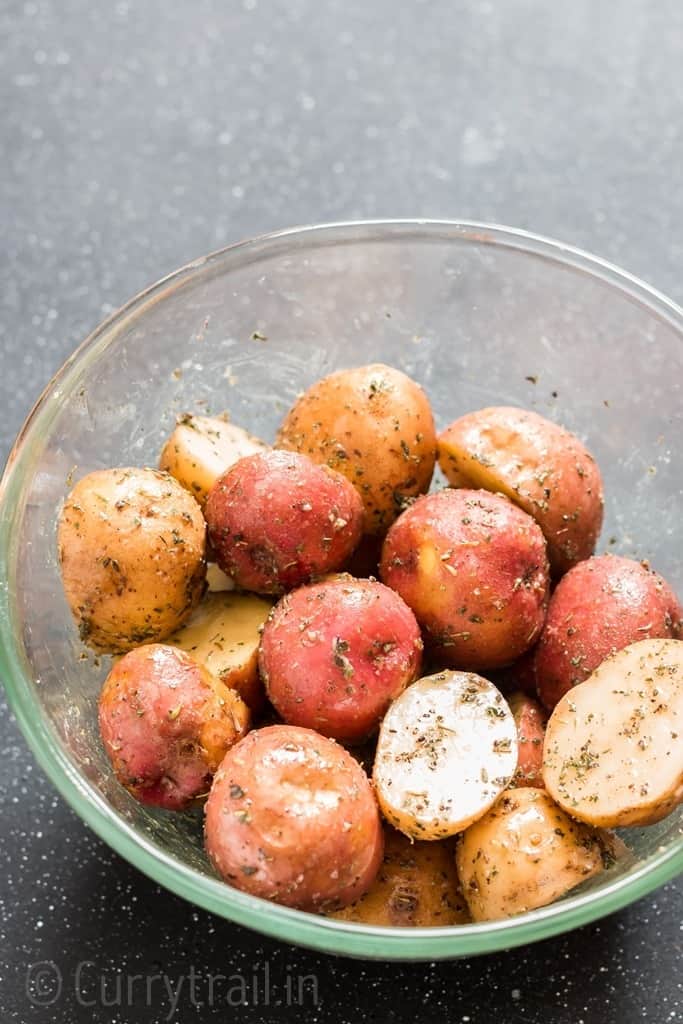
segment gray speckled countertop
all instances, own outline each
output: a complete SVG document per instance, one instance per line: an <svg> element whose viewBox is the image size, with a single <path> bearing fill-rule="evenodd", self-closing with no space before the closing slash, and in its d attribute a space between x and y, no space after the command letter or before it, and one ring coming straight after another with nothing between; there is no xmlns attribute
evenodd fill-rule
<svg viewBox="0 0 683 1024"><path fill-rule="evenodd" d="M683 131L683 7L678 0L577 0L562 14L558 5L524 0L406 0L398 5L384 0L155 0L96 3L79 0L6 0L0 6L0 223L3 229L0 262L0 451L5 454L27 411L53 371L96 322L140 288L189 259L236 239L295 223L382 216L458 217L497 221L555 236L600 253L683 301ZM359 964L318 956L267 940L186 905L133 870L86 829L43 779L4 705L0 722L0 893L1 935L0 1018L4 1021L299 1021L551 1022L561 1024L681 1021L682 884L672 884L628 909L570 935L494 957L432 965ZM212 1010L205 982L191 985L191 971L255 978L261 1003L229 1009L223 993ZM286 1006L286 980L316 976L318 1006L306 981L303 1008ZM153 982L150 996L131 976L166 974L174 990ZM271 976L270 1006L264 1005L264 964Z"/></svg>

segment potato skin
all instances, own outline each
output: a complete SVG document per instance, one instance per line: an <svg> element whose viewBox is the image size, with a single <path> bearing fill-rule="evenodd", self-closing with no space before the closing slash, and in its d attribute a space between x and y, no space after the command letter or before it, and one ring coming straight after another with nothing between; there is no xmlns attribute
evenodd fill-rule
<svg viewBox="0 0 683 1024"><path fill-rule="evenodd" d="M180 810L208 791L211 779L227 750L246 733L250 722L249 710L237 693L224 685L185 653L167 645L152 644L140 647L128 653L115 664L105 681L99 700L99 722L101 737L118 779L140 802L172 810Z"/></svg>
<svg viewBox="0 0 683 1024"><path fill-rule="evenodd" d="M336 919L377 926L406 927L434 927L468 923L471 919L459 886L455 864L455 847L453 841L415 842L386 825L384 832L385 838L384 857L376 879L366 894L353 904L332 914Z"/></svg>
<svg viewBox="0 0 683 1024"><path fill-rule="evenodd" d="M356 901L371 885L383 857L383 838L379 815L369 780L360 766L340 745L310 730L286 725L276 725L254 731L228 753L216 774L206 806L205 841L207 853L217 872L231 885L257 896L308 911L332 910Z"/></svg>
<svg viewBox="0 0 683 1024"><path fill-rule="evenodd" d="M534 412L512 407L490 407L466 415L453 422L439 437L439 463L449 482L456 487L480 487L503 493L537 520L546 538L551 569L558 576L593 553L602 524L604 499L601 475L593 457L575 435Z"/></svg>
<svg viewBox="0 0 683 1024"><path fill-rule="evenodd" d="M297 453L271 450L242 458L220 478L209 494L205 509L210 541L219 565L242 588L260 593L278 594L307 582L313 577L337 570L343 566L360 540L362 525L362 506L356 491L342 475Z"/></svg>
<svg viewBox="0 0 683 1024"><path fill-rule="evenodd" d="M270 700L286 722L310 728L344 742L358 743L374 732L389 705L419 673L423 645L418 625L412 612L397 594L377 581L360 580L342 574L302 588L282 598L269 617L262 635L259 659L260 670Z"/></svg>
<svg viewBox="0 0 683 1024"><path fill-rule="evenodd" d="M586 826L574 821L542 790L535 788L520 788L504 793L490 811L467 829L458 841L456 860L462 891L474 921L496 920L544 906L563 896L581 882L602 871L605 851L599 836Z"/></svg>
<svg viewBox="0 0 683 1024"><path fill-rule="evenodd" d="M546 621L534 653L533 667L539 697L548 709L552 710L563 695L574 686L582 682L611 654L637 641L650 638L675 638L680 635L681 609L668 584L657 574L645 568L641 563L617 555L605 555L591 558L570 570L559 583L550 600Z"/></svg>
<svg viewBox="0 0 683 1024"><path fill-rule="evenodd" d="M265 703L265 691L258 672L258 651L262 628L272 608L271 602L252 595L220 591L207 594L181 629L172 634L168 639L169 644L181 648L226 685L237 692L254 714L260 713Z"/></svg>
<svg viewBox="0 0 683 1024"><path fill-rule="evenodd" d="M365 508L364 533L384 534L401 510L406 500L428 490L436 461L436 432L428 398L420 386L400 371L380 363L366 366L335 372L312 385L296 402L285 418L277 436L276 447L300 452L344 474L358 490Z"/></svg>
<svg viewBox="0 0 683 1024"><path fill-rule="evenodd" d="M545 711L538 702L519 690L507 698L516 723L518 735L518 763L514 778L510 785L514 787L528 787L543 788L542 768L543 760L543 744L547 719Z"/></svg>
<svg viewBox="0 0 683 1024"><path fill-rule="evenodd" d="M205 560L206 530L200 507L191 495L168 474L152 469L120 468L91 472L75 485L66 500L58 523L58 547L64 590L82 639L95 649L119 654L145 642L163 640L186 619L200 599L205 587L206 564Z"/></svg>
<svg viewBox="0 0 683 1024"><path fill-rule="evenodd" d="M504 497L481 491L447 489L418 499L391 528L384 543L380 568L381 579L404 598L425 631L428 648L447 665L470 670L496 669L512 662L534 643L542 628L548 597L548 565L544 537L534 520Z"/></svg>

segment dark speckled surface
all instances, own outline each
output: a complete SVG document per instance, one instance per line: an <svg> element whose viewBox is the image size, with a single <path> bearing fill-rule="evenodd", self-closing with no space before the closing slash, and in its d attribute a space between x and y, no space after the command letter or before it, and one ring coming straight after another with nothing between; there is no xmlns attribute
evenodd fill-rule
<svg viewBox="0 0 683 1024"><path fill-rule="evenodd" d="M612 259L682 301L683 7L678 0L577 0L566 8L523 0L497 2L353 0L155 0L110 2L0 2L0 409L0 450L4 456L26 413L50 375L88 330L132 293L189 259L241 237L299 222L382 216L468 217L512 224L565 239ZM194 909L150 884L87 831L41 776L3 704L0 726L0 894L1 934L0 1020L4 1022L339 1021L549 1022L561 1024L683 1021L681 982L683 887L680 882L597 924L565 937L495 957L433 965L360 964L317 956L267 940ZM250 1005L229 1007L244 995Z"/></svg>

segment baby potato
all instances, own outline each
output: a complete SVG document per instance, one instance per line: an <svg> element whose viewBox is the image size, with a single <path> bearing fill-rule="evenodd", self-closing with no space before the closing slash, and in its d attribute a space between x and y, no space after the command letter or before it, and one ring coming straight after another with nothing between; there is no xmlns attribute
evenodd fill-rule
<svg viewBox="0 0 683 1024"><path fill-rule="evenodd" d="M609 657L586 681L576 686L560 700L549 719L544 745L543 778L549 794L572 816L591 825L609 828L653 824L668 815L683 799L683 640L651 639L635 643Z"/></svg>
<svg viewBox="0 0 683 1024"><path fill-rule="evenodd" d="M516 726L510 709L492 682L470 673L445 671L414 682L390 707L381 725L374 766L373 778L378 801L385 818L400 831L415 839L433 840L455 835L484 814L511 780L517 764L518 751Z"/></svg>
<svg viewBox="0 0 683 1024"><path fill-rule="evenodd" d="M337 570L347 561L361 537L362 505L357 493L344 476L297 453L271 450L243 458L222 476L210 492L205 508L210 540L219 566L242 588L260 593L278 594L307 582L313 577Z"/></svg>
<svg viewBox="0 0 683 1024"><path fill-rule="evenodd" d="M83 641L101 652L121 653L145 642L163 640L183 623L203 595L206 570L205 556L206 530L201 510L192 496L170 475L153 469L119 468L92 472L77 483L66 500L58 523L58 547L64 591Z"/></svg>
<svg viewBox="0 0 683 1024"><path fill-rule="evenodd" d="M428 647L441 662L458 668L481 670L501 667L514 661L536 641L544 621L549 585L546 545L540 529L533 519L505 498L482 491L448 489L419 498L392 526L383 545L380 573L383 582L398 592L414 612L424 631Z"/></svg>
<svg viewBox="0 0 683 1024"><path fill-rule="evenodd" d="M186 413L179 417L175 428L165 444L160 457L159 468L169 473L191 492L203 508L212 487L228 468L241 458L266 449L267 445L238 426L230 423L227 418L202 416Z"/></svg>
<svg viewBox="0 0 683 1024"><path fill-rule="evenodd" d="M383 534L402 509L406 500L428 490L436 461L436 434L429 401L421 387L399 370L382 364L372 365L335 372L312 385L297 401L287 415L277 435L276 447L299 452L344 474L358 490L365 508L364 533Z"/></svg>
<svg viewBox="0 0 683 1024"><path fill-rule="evenodd" d="M543 744L547 717L545 711L538 702L520 691L516 691L507 698L511 710L516 724L518 737L518 763L511 786L516 787L534 787L543 788L542 770L543 756Z"/></svg>
<svg viewBox="0 0 683 1024"><path fill-rule="evenodd" d="M454 487L481 488L504 494L536 519L546 538L552 574L559 575L593 553L601 529L603 516L603 487L600 472L592 456L578 438L560 426L533 412L512 407L491 407L467 414L454 422L439 436L439 460L441 469Z"/></svg>
<svg viewBox="0 0 683 1024"><path fill-rule="evenodd" d="M263 631L259 659L261 674L271 701L284 720L292 724L307 727L344 742L359 743L376 730L388 706L418 675L421 661L422 639L414 615L398 594L374 580L360 580L341 574L297 590L281 599L273 611Z"/></svg>
<svg viewBox="0 0 683 1024"><path fill-rule="evenodd" d="M599 836L586 826L574 821L542 790L535 788L518 788L503 794L488 813L468 828L458 842L456 858L458 873L464 896L474 922L510 917L551 903L603 869L604 848Z"/></svg>
<svg viewBox="0 0 683 1024"><path fill-rule="evenodd" d="M116 777L140 802L172 810L180 810L208 792L210 781L227 750L246 733L249 726L249 710L236 692L227 687L181 650L166 645L153 644L140 647L124 655L114 666L105 681L99 700L99 727L104 746L112 762Z"/></svg>
<svg viewBox="0 0 683 1024"><path fill-rule="evenodd" d="M399 832L387 826L385 830L384 859L375 880L366 894L353 904L332 914L336 919L377 926L410 927L433 927L469 923L470 917L458 882L452 841L414 842Z"/></svg>
<svg viewBox="0 0 683 1024"><path fill-rule="evenodd" d="M568 690L587 679L606 657L637 641L650 638L675 638L680 635L681 609L670 587L660 576L633 560L614 555L604 555L586 560L569 571L558 584L550 600L546 621L534 653L534 671L539 697L550 711Z"/></svg>
<svg viewBox="0 0 683 1024"><path fill-rule="evenodd" d="M383 840L380 819L370 783L362 768L342 746L310 730L286 725L275 725L254 731L227 753L216 775L206 804L205 839L207 853L217 872L236 888L285 905L311 911L333 910L356 901L371 886L383 857Z"/></svg>
<svg viewBox="0 0 683 1024"><path fill-rule="evenodd" d="M271 603L257 596L223 592L208 593L182 628L168 638L168 643L185 651L225 684L240 695L252 712L257 713L264 709L265 693L258 671L258 652L262 628L272 608Z"/></svg>

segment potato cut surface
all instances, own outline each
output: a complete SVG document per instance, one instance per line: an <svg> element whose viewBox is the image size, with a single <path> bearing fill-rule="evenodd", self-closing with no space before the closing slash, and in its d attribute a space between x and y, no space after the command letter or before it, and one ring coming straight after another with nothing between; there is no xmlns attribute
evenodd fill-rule
<svg viewBox="0 0 683 1024"><path fill-rule="evenodd" d="M507 785L515 771L518 753L516 724L508 705L492 683L472 673L445 671L416 681L391 705L381 726L374 769L374 781L380 806L387 820L405 834L417 839L436 839L454 835L486 812Z"/></svg>
<svg viewBox="0 0 683 1024"><path fill-rule="evenodd" d="M165 444L161 454L159 466L177 479L203 505L213 485L228 468L241 458L267 448L265 443L254 437L242 428L229 422L225 419L185 414L179 420L175 429Z"/></svg>
<svg viewBox="0 0 683 1024"><path fill-rule="evenodd" d="M548 792L570 815L589 824L609 827L652 824L670 813L683 799L683 640L641 640L610 657L585 681L568 692L557 705L549 720L544 745L543 777Z"/></svg>
<svg viewBox="0 0 683 1024"><path fill-rule="evenodd" d="M168 643L186 652L228 686L237 690L252 710L258 710L263 702L263 689L259 679L257 662L260 631L271 609L271 602L255 596L238 594L223 591L207 594L184 627L170 637Z"/></svg>

